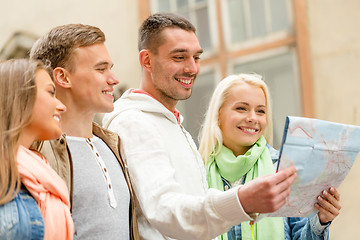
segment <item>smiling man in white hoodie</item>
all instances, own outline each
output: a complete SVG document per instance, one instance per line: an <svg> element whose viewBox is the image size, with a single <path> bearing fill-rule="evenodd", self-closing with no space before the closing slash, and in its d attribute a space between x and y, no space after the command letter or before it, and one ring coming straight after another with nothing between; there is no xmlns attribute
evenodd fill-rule
<svg viewBox="0 0 360 240"><path fill-rule="evenodd" d="M289 188L295 177L295 168L290 168L280 173L258 179L248 184L222 192L212 189L208 190L204 164L190 135L181 124L182 118L176 107L177 101L190 98L193 85L200 69L199 58L203 51L195 33L195 27L184 18L175 14L153 14L143 22L139 32L139 60L143 69L140 89L131 89L124 93L120 99L115 102L115 110L111 113L106 114L103 121L105 127L118 133L121 139L121 149L122 157L127 161L130 175L138 201L137 210L140 235L142 239L158 240L163 239L197 239L202 240L214 238L243 221L255 220L257 213L263 213L275 211L283 205L289 193Z"/></svg>

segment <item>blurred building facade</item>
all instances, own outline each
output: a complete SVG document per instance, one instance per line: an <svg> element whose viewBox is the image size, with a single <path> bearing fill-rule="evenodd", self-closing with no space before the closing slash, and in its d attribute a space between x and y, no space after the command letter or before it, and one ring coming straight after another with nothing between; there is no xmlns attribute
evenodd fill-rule
<svg viewBox="0 0 360 240"><path fill-rule="evenodd" d="M185 118L184 125L196 139L207 104L216 83L228 75L243 72L261 74L269 86L273 102L274 144L278 148L286 115L291 115L311 117L349 124L360 125L360 40L360 16L358 12L360 8L360 1L356 0L176 0L109 0L100 4L96 1L73 1L67 0L55 2L42 0L28 1L15 0L11 1L0 0L2 16L0 24L0 59L27 56L29 48L36 39L54 26L70 23L80 23L98 26L105 32L107 39L106 43L114 63L114 71L120 81L117 96L125 89L139 86L141 74L137 53L137 27L151 13L161 11L169 11L178 13L188 18L197 28L197 33L204 52L201 58L201 72L194 86L192 98L179 104L179 109ZM355 214L360 212L360 207L357 203L360 193L356 186L356 182L360 182L360 161L358 157L350 173L340 188L342 208L340 216L332 223L330 239L355 239L360 235L359 220Z"/></svg>

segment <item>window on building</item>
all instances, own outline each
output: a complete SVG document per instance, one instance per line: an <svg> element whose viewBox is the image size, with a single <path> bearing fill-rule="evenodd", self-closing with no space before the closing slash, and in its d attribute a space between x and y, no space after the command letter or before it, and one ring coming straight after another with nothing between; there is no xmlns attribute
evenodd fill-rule
<svg viewBox="0 0 360 240"><path fill-rule="evenodd" d="M225 29L227 32L226 36L228 45L237 45L248 41L260 39L264 40L264 38L278 35L280 33L288 34L291 30L291 26L290 1L284 0L270 0L258 0L227 0L222 2L222 6L224 10L224 22L226 25Z"/></svg>

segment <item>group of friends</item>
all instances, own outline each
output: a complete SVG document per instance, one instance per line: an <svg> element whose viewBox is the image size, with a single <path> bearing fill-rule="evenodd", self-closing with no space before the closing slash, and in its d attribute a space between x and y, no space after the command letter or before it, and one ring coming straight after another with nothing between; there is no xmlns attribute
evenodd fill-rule
<svg viewBox="0 0 360 240"><path fill-rule="evenodd" d="M305 218L286 217L282 218L262 218L261 214L274 212L285 204L292 183L296 177L296 167L290 167L275 174L278 151L272 148L272 116L270 93L261 76L254 74L231 75L219 82L212 96L201 131L199 149L182 125L182 117L176 107L177 103L190 97L193 85L200 70L200 57L203 51L198 40L195 27L183 17L169 13L157 13L148 17L140 26L138 44L140 64L142 68L141 83L139 89L129 89L113 104L113 91L119 80L112 71L113 63L106 47L104 33L95 26L71 24L55 27L36 41L31 50L29 59L12 59L0 63L0 162L0 239L147 239L151 240L172 239L255 239L259 240L302 239L329 239L329 226L340 211L340 193L332 186L319 194L315 207L319 210L315 215ZM92 122L96 113L105 113L102 126Z"/></svg>

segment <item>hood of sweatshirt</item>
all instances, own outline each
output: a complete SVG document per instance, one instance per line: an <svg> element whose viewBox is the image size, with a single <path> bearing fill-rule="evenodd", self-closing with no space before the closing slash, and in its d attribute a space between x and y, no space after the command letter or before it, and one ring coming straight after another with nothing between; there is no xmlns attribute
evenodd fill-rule
<svg viewBox="0 0 360 240"><path fill-rule="evenodd" d="M161 114L176 124L178 124L175 115L161 103L152 97L145 94L132 92L133 89L129 89L125 92L124 92L120 98L114 102L114 110L110 113L105 114L102 122L104 127L107 128L115 117L121 113L125 111L132 110L136 109L144 112ZM180 114L180 122L182 122L183 118Z"/></svg>

